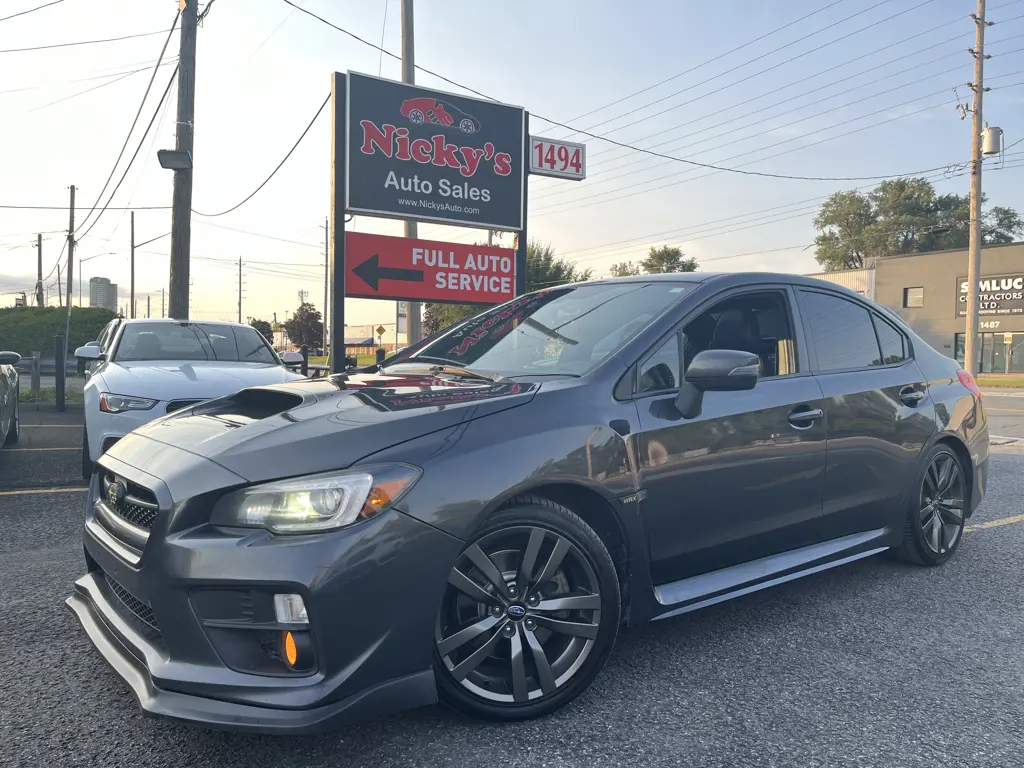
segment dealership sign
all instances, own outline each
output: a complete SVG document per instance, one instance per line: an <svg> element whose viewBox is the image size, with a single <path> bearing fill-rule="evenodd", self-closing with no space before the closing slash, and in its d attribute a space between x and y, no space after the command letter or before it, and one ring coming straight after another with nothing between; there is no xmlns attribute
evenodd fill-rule
<svg viewBox="0 0 1024 768"><path fill-rule="evenodd" d="M1018 273L983 277L978 282L980 315L1024 315L1024 274ZM959 277L957 281L957 317L967 316L967 298L970 291L970 283L966 277Z"/></svg>
<svg viewBox="0 0 1024 768"><path fill-rule="evenodd" d="M518 231L523 227L525 120L524 109L490 101L474 99L365 75L349 73L347 87L346 128L347 161L346 166L347 210L351 213L442 222L490 229Z"/></svg>
<svg viewBox="0 0 1024 768"><path fill-rule="evenodd" d="M385 236L366 233L347 232L345 239L346 295L364 298L400 298L405 300L473 304L497 304L505 302L515 297L516 260L514 251L506 248Z"/></svg>

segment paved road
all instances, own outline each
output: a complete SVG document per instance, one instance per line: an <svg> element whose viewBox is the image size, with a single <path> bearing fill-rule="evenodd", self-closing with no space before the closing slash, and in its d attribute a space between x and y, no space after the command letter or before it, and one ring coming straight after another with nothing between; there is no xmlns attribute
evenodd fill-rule
<svg viewBox="0 0 1024 768"><path fill-rule="evenodd" d="M986 412L989 418L991 434L1000 436L1024 438L1024 389L1008 390L1000 390L986 389L983 396Z"/></svg>
<svg viewBox="0 0 1024 768"><path fill-rule="evenodd" d="M266 766L600 766L611 765L754 766L1015 767L1024 753L1024 585L1020 576L1024 537L1024 449L999 448L993 460L990 494L955 560L939 570L918 569L874 558L686 616L627 631L592 690L556 716L523 724L495 726L468 722L437 706L321 737L292 739L230 735L142 718L125 685L93 651L62 602L82 568L80 533L84 493L59 489L80 481L53 469L56 453L36 452L24 468L53 486L40 494L12 488L6 471L0 476L0 645L8 659L0 668L0 764L14 766L151 767L199 765L215 768ZM42 415L26 422L27 446L59 446L77 440L72 416ZM63 432L52 421L71 422Z"/></svg>

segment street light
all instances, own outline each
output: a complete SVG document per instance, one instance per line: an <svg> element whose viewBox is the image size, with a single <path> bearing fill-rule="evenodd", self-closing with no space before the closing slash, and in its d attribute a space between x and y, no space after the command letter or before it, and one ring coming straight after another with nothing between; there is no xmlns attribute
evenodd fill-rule
<svg viewBox="0 0 1024 768"><path fill-rule="evenodd" d="M158 150L157 154L159 162L162 168L173 170L192 170L192 159L189 151L179 150Z"/></svg>
<svg viewBox="0 0 1024 768"><path fill-rule="evenodd" d="M79 305L81 308L83 299L82 296L82 263L101 256L110 255L114 255L114 252L105 252L81 259L78 260L79 274Z"/></svg>

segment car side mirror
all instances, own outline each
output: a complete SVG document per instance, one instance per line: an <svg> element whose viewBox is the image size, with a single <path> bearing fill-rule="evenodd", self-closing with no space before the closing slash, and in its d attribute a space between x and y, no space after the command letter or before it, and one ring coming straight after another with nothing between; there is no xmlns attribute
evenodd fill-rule
<svg viewBox="0 0 1024 768"><path fill-rule="evenodd" d="M302 353L295 351L286 351L281 354L282 362L286 365L292 365L301 364L303 360Z"/></svg>
<svg viewBox="0 0 1024 768"><path fill-rule="evenodd" d="M97 360L103 358L103 354L98 346L91 346L87 344L76 349L74 355L76 358L88 360Z"/></svg>
<svg viewBox="0 0 1024 768"><path fill-rule="evenodd" d="M735 350L706 350L697 354L684 374L684 380L676 400L676 407L685 418L692 419L700 415L704 391L738 391L749 390L755 387L760 373L760 358L752 353Z"/></svg>
<svg viewBox="0 0 1024 768"><path fill-rule="evenodd" d="M21 361L21 354L11 351L0 351L0 365L15 365Z"/></svg>

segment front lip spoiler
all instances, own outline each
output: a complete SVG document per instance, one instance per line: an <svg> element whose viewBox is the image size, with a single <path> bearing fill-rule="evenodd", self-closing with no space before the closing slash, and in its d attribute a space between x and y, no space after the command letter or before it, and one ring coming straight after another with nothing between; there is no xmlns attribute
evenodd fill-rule
<svg viewBox="0 0 1024 768"><path fill-rule="evenodd" d="M142 664L107 625L96 604L97 593L94 576L90 574L77 581L74 592L66 601L96 648L115 671L128 683L145 715L166 718L194 726L241 732L283 735L296 735L317 733L340 726L377 718L405 709L435 703L437 697L433 671L429 669L369 687L345 699L312 709L282 709L240 704L157 688ZM128 625L119 623L117 630L134 634Z"/></svg>

